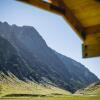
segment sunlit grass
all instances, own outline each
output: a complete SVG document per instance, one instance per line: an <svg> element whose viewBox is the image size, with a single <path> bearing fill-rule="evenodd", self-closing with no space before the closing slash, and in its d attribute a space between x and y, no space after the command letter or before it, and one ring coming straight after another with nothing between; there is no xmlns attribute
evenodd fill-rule
<svg viewBox="0 0 100 100"><path fill-rule="evenodd" d="M1 81L0 82L0 97L3 96L13 94L30 94L30 95L34 94L32 95L36 94L45 95L57 94L61 94L68 95L72 93L69 92L64 90L50 85L44 84L39 84L35 82L30 82L32 81L27 80L27 82L22 81L17 78L13 76L9 77L5 75L4 74L5 78Z"/></svg>
<svg viewBox="0 0 100 100"><path fill-rule="evenodd" d="M13 98L0 98L0 100L100 100L100 96L55 96L51 97L36 97L24 98L25 97L21 98L15 98L17 97Z"/></svg>
<svg viewBox="0 0 100 100"><path fill-rule="evenodd" d="M25 82L20 80L17 78L13 76L12 78L12 76L10 77L5 76L5 80L4 78L1 82L0 80L0 100L100 100L100 95L96 96L98 95L94 96L96 95L73 95L69 92L58 88L53 86L47 85L46 84L44 85L29 81ZM91 89L96 93L95 94L97 93L98 94L100 93L100 89L98 86L98 88L96 87L97 90L95 92L93 89L95 88Z"/></svg>

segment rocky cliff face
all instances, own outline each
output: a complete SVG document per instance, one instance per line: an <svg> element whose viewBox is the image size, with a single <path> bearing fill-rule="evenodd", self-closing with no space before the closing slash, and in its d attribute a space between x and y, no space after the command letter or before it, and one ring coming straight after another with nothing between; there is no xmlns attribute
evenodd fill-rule
<svg viewBox="0 0 100 100"><path fill-rule="evenodd" d="M46 42L43 39L39 34L34 28L29 26L25 26L19 27L15 25L10 25L6 22L2 23L1 21L0 23L0 36L2 37L0 40L0 71L4 71L6 74L8 70L9 71L15 75L15 76L24 81L28 79L28 80L35 81L42 83L46 83L54 85L69 91L74 92L79 89L92 83L99 80L98 79L98 78L81 64L75 61L56 52L47 46ZM4 42L2 44L2 41L6 41ZM4 39L4 40L2 39L3 37ZM10 44L10 48L9 46Z"/></svg>
<svg viewBox="0 0 100 100"><path fill-rule="evenodd" d="M9 73L11 73L18 77L19 79L24 80L25 77L27 77L27 74L30 72L29 67L28 69L23 60L23 58L22 60L15 48L6 40L1 37L0 38L0 73L6 73L4 74L9 75Z"/></svg>

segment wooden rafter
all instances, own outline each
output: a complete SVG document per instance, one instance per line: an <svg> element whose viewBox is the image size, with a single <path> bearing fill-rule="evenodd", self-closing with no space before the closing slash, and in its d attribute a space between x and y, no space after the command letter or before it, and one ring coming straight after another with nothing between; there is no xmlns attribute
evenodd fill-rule
<svg viewBox="0 0 100 100"><path fill-rule="evenodd" d="M83 44L83 50L82 48L83 52L83 57L86 58L98 56L100 56L100 44L96 43L98 44L91 44L87 45ZM98 47L98 48L97 49L97 47Z"/></svg>
<svg viewBox="0 0 100 100"><path fill-rule="evenodd" d="M100 31L100 24L98 25L87 27L85 29L87 34L93 34L91 33L95 34L93 33L99 33Z"/></svg>
<svg viewBox="0 0 100 100"><path fill-rule="evenodd" d="M76 32L80 38L84 41L85 39L86 33L84 28L80 22L75 16L72 12L67 6L67 5L64 4L63 0L51 0L54 1L58 2L60 8L64 9L65 12L62 14L66 21L70 23L69 24L74 28L75 31L76 29Z"/></svg>
<svg viewBox="0 0 100 100"><path fill-rule="evenodd" d="M62 15L63 11L64 13L63 9L56 5L51 3L46 2L42 0L16 0L19 1L32 5L33 5L39 8L41 8L50 12Z"/></svg>

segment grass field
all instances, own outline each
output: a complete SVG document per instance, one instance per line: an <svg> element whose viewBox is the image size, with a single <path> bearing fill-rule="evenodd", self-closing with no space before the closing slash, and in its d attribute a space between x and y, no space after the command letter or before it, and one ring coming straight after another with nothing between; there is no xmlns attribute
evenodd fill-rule
<svg viewBox="0 0 100 100"><path fill-rule="evenodd" d="M5 77L3 80L1 76L2 81L0 81L0 100L100 100L100 88L99 86L91 87L89 90L89 95L87 95L84 93L80 95L80 91L79 94L74 95L69 92L58 88L50 85L43 86L45 85L35 83L33 82L29 82L31 81L24 82L20 80L13 76L12 78L12 76L10 77L5 76ZM90 90L93 91L90 96ZM86 93L88 94L87 91ZM92 94L93 93L95 94ZM83 95L84 94L86 95Z"/></svg>
<svg viewBox="0 0 100 100"><path fill-rule="evenodd" d="M100 96L53 96L51 97L16 97L10 98L12 97L6 98L0 98L0 100L100 100Z"/></svg>
<svg viewBox="0 0 100 100"><path fill-rule="evenodd" d="M1 81L0 82L0 97L7 95L15 94L19 94L20 96L20 94L33 95L31 94L36 95L43 95L58 94L72 94L69 92L56 87L50 85L44 84L46 85L36 83L34 82L29 81L25 82L20 80L14 76L9 77L3 74L4 77L6 77L2 79L2 78L1 76L0 80L1 79L3 80Z"/></svg>

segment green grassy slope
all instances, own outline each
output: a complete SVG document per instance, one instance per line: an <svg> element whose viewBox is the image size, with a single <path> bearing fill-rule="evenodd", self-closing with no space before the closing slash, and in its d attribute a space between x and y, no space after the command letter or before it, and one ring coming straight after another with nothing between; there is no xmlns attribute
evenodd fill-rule
<svg viewBox="0 0 100 100"><path fill-rule="evenodd" d="M100 96L54 96L52 97L34 97L24 98L18 97L20 98L13 97L15 98L0 98L0 100L100 100Z"/></svg>
<svg viewBox="0 0 100 100"><path fill-rule="evenodd" d="M0 75L0 81L1 79L0 84L0 96L3 96L13 94L36 94L45 95L58 94L62 94L67 95L71 94L67 91L60 89L56 87L54 87L50 85L45 84L45 85L40 84L26 80L28 81L26 82L20 80L10 73L10 77L7 76L2 73L2 75Z"/></svg>
<svg viewBox="0 0 100 100"><path fill-rule="evenodd" d="M26 82L20 80L10 73L9 74L10 77L9 77L2 73L2 75L0 75L0 100L100 100L100 96L99 95L97 96L89 95L91 96L85 95L73 95L67 91L60 89L59 88L48 85L37 84L37 83L26 80L28 81ZM100 86L96 84L95 87L96 85L96 90L97 90L99 94L100 92L98 87ZM90 85L92 86L88 86L92 88L95 85ZM21 95L24 94L23 96Z"/></svg>
<svg viewBox="0 0 100 100"><path fill-rule="evenodd" d="M96 82L98 83L95 83L89 86L88 87L77 91L76 94L84 94L88 95L86 94L91 95L100 95L100 82Z"/></svg>

